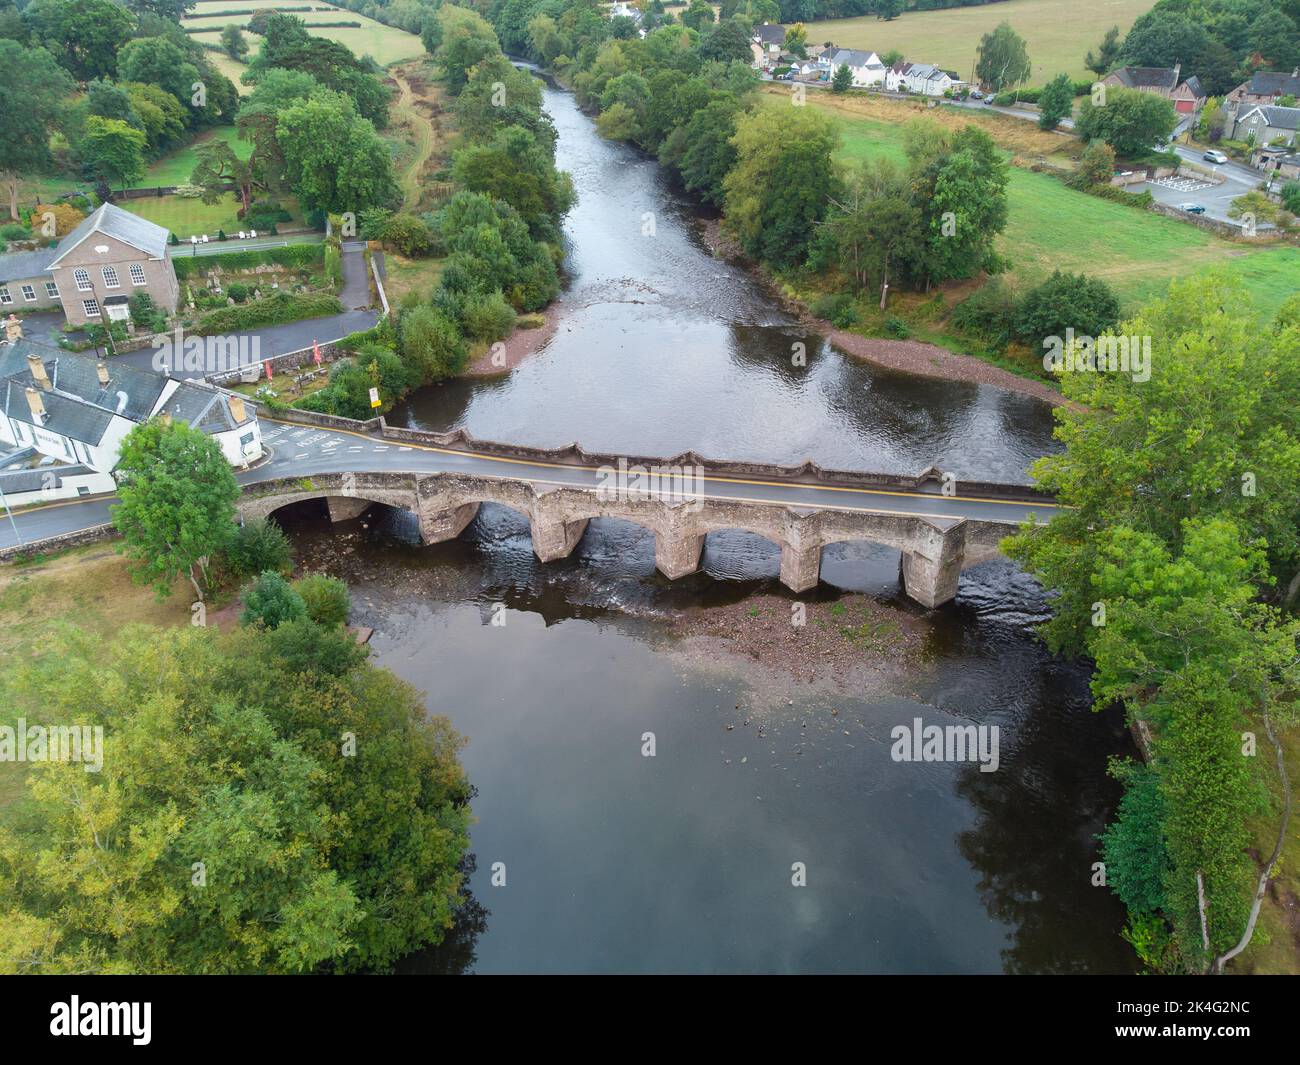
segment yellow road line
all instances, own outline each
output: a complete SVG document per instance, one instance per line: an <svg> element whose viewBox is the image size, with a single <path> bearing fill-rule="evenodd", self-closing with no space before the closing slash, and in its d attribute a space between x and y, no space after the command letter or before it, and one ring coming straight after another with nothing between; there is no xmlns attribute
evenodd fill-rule
<svg viewBox="0 0 1300 1065"><path fill-rule="evenodd" d="M948 496L936 496L925 493L786 482L714 477L705 474L704 481L723 483L805 488L818 490L939 500L944 501L1027 506L1040 506L1047 509L1063 509L1061 504L990 499L978 497ZM373 442L380 439L418 450L542 468L557 469L591 470L591 467L582 467L565 464L507 457L413 443L395 438L379 438L350 430L308 426L298 423L268 418L278 424L338 433Z"/></svg>

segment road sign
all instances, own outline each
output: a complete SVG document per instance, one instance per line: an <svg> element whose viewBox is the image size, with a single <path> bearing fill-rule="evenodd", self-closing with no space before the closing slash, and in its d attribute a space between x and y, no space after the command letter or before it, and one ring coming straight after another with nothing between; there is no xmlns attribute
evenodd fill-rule
<svg viewBox="0 0 1300 1065"><path fill-rule="evenodd" d="M373 409L381 406L381 402L378 388L374 387L369 389L370 404Z"/></svg>

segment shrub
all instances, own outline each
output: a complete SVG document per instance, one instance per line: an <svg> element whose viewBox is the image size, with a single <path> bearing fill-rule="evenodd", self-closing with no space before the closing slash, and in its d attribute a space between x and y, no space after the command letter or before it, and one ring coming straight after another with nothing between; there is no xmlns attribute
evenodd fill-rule
<svg viewBox="0 0 1300 1065"><path fill-rule="evenodd" d="M128 305L132 321L138 328L148 332L158 333L166 327L167 315L162 309L158 308L150 295L146 292L136 292L129 297Z"/></svg>
<svg viewBox="0 0 1300 1065"><path fill-rule="evenodd" d="M264 519L244 523L237 529L227 549L227 565L236 575L245 576L271 571L286 573L292 569L292 548L288 538L276 523Z"/></svg>
<svg viewBox="0 0 1300 1065"><path fill-rule="evenodd" d="M509 335L515 326L516 313L498 290L485 295L470 295L464 298L461 320L464 331L469 337L488 342L501 339Z"/></svg>
<svg viewBox="0 0 1300 1065"><path fill-rule="evenodd" d="M261 230L268 230L278 222L286 222L292 220L292 215L275 200L262 202L253 202L243 216L243 223L249 228Z"/></svg>
<svg viewBox="0 0 1300 1065"><path fill-rule="evenodd" d="M278 265L289 269L306 270L314 269L323 262L324 245L320 243L288 245L284 247L235 251L204 257L181 256L173 259L173 265L179 280L185 280L195 274L200 274L217 267L231 271L246 271L265 265Z"/></svg>
<svg viewBox="0 0 1300 1065"><path fill-rule="evenodd" d="M248 286L240 282L232 282L226 286L226 294L237 303L243 303L248 299L249 292Z"/></svg>
<svg viewBox="0 0 1300 1065"><path fill-rule="evenodd" d="M1300 181L1293 180L1286 183L1281 190L1281 197L1284 205L1288 211L1294 214L1300 214Z"/></svg>
<svg viewBox="0 0 1300 1065"><path fill-rule="evenodd" d="M993 279L978 289L955 307L951 317L952 324L962 331L976 335L998 347L1005 346L1011 335L1011 325L1019 309L1017 297L1001 280Z"/></svg>
<svg viewBox="0 0 1300 1065"><path fill-rule="evenodd" d="M300 596L305 606L307 616L320 625L330 627L346 624L351 608L350 594L345 581L323 574L312 574L293 583L293 588Z"/></svg>
<svg viewBox="0 0 1300 1065"><path fill-rule="evenodd" d="M911 334L910 328L905 321L897 317L891 315L886 317L884 324L884 331L890 336L899 339L907 339Z"/></svg>
<svg viewBox="0 0 1300 1065"><path fill-rule="evenodd" d="M32 209L32 225L44 224L46 220L46 215L52 215L55 228L54 236L62 237L75 228L78 223L84 219L85 214L70 204L65 202L51 204L38 204Z"/></svg>
<svg viewBox="0 0 1300 1065"><path fill-rule="evenodd" d="M259 625L273 630L283 622L296 620L306 616L306 608L303 598L280 574L274 571L263 572L244 592L242 599L244 606L240 619L241 623L247 625Z"/></svg>
<svg viewBox="0 0 1300 1065"><path fill-rule="evenodd" d="M10 222L0 226L0 237L7 241L18 241L30 239L31 234L26 226L16 222Z"/></svg>
<svg viewBox="0 0 1300 1065"><path fill-rule="evenodd" d="M1067 329L1073 329L1075 335L1100 336L1119 322L1120 307L1118 298L1103 280L1057 271L1026 294L1014 319L1014 331L1019 338L1035 344L1050 336L1065 337Z"/></svg>
<svg viewBox="0 0 1300 1065"><path fill-rule="evenodd" d="M224 230L219 228L217 236L217 240L223 242L229 239L224 231Z"/></svg>
<svg viewBox="0 0 1300 1065"><path fill-rule="evenodd" d="M836 328L849 328L858 323L860 319L851 296L841 293L823 296L812 304L811 311L815 316L831 322Z"/></svg>
<svg viewBox="0 0 1300 1065"><path fill-rule="evenodd" d="M400 349L402 356L418 375L421 383L429 383L457 373L463 367L467 352L455 323L442 312L426 305L422 305L403 313L400 319Z"/></svg>
<svg viewBox="0 0 1300 1065"><path fill-rule="evenodd" d="M292 294L281 291L269 297L211 311L202 316L192 331L196 335L212 335L234 333L269 325L282 324L310 318L341 314L344 309L338 298L329 293L308 293Z"/></svg>
<svg viewBox="0 0 1300 1065"><path fill-rule="evenodd" d="M433 235L428 225L420 218L411 214L398 213L387 216L379 225L375 226L375 239L379 240L388 248L408 257L417 257L429 255L433 247Z"/></svg>

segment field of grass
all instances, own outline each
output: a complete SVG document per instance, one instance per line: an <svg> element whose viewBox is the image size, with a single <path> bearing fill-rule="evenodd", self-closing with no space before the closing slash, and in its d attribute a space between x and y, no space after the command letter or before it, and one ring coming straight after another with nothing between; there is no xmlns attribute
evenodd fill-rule
<svg viewBox="0 0 1300 1065"><path fill-rule="evenodd" d="M236 215L239 205L234 193L228 193L215 204L204 204L200 198L185 198L173 195L141 198L121 201L119 206L167 228L182 241L190 236L206 234L215 239L218 229L224 229L228 235L242 228ZM294 217L294 223L301 224L301 216L292 197L285 197L280 202Z"/></svg>
<svg viewBox="0 0 1300 1065"><path fill-rule="evenodd" d="M955 9L906 13L894 21L881 21L872 16L807 23L809 42L832 41L840 47L874 50L879 53L898 48L908 60L932 63L957 72L962 79L970 79L980 38L1005 20L1025 39L1032 68L1030 83L1039 86L1062 71L1080 78L1089 76L1083 62L1088 49L1094 49L1111 25L1118 25L1122 34L1154 4L1154 0L1092 0L1087 4L1072 0L1008 0L994 4Z"/></svg>
<svg viewBox="0 0 1300 1065"><path fill-rule="evenodd" d="M1270 317L1285 297L1300 289L1300 249L1290 246L1253 246L1223 240L1192 225L1072 190L1054 177L1012 166L1008 189L1009 223L999 242L999 251L1011 261L1011 281L1022 288L1039 282L1057 268L1101 277L1111 284L1128 310L1165 290L1170 280L1221 265L1242 277L1261 313ZM911 104L876 99L870 116L849 112L833 98L809 93L809 102L839 115L842 133L841 159L849 163L883 157L904 160L899 124L916 116ZM930 112L946 124L963 122L965 116L950 110ZM1004 119L1029 128L1022 136L1045 136L1024 120Z"/></svg>
<svg viewBox="0 0 1300 1065"><path fill-rule="evenodd" d="M236 60L225 54L207 50L206 57L216 70L231 80L240 95L246 95L252 91L252 87L242 84L240 79L248 66L244 63ZM217 43L214 39L207 35L200 35L199 39L205 43ZM249 41L251 48L259 40L250 36Z"/></svg>
<svg viewBox="0 0 1300 1065"><path fill-rule="evenodd" d="M204 132L189 145L172 152L158 160L149 168L140 184L144 186L173 186L188 183L197 162L196 146L215 139L223 140L232 145L239 158L247 159L252 150L252 144L239 139L234 126L223 126Z"/></svg>
<svg viewBox="0 0 1300 1065"><path fill-rule="evenodd" d="M347 46L359 57L369 54L382 66L424 54L423 44L418 36L383 24L347 9L332 7L328 9L293 13L308 22L352 21L362 23L360 28L343 27L311 28L307 32L337 41ZM181 22L186 29L208 29L197 38L206 43L217 43L221 31L227 25L246 26L252 15L211 17L204 17L205 9L212 12L224 10L260 10L306 5L295 0L201 0ZM254 53L260 45L260 38L250 34L247 38ZM311 0L312 8L324 8L326 4Z"/></svg>

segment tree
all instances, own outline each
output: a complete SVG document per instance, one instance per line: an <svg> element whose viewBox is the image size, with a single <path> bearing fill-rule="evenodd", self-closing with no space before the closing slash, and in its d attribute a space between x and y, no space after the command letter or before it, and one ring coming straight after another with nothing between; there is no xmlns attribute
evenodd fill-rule
<svg viewBox="0 0 1300 1065"><path fill-rule="evenodd" d="M1051 336L1064 337L1068 328L1078 335L1097 337L1119 325L1119 299L1104 281L1081 274L1077 275L1056 270L1049 278L1029 291L1022 300L1016 316L1013 332L1040 351L1044 338Z"/></svg>
<svg viewBox="0 0 1300 1065"><path fill-rule="evenodd" d="M1090 141L1082 154L1073 180L1079 187L1087 189L1097 185L1108 184L1115 173L1115 151L1102 140Z"/></svg>
<svg viewBox="0 0 1300 1065"><path fill-rule="evenodd" d="M351 608L350 594L346 582L322 573L314 573L295 581L293 587L304 603L307 615L312 621L326 628L346 625Z"/></svg>
<svg viewBox="0 0 1300 1065"><path fill-rule="evenodd" d="M1103 104L1096 104L1090 97L1082 100L1074 129L1086 140L1103 139L1121 157L1140 158L1155 150L1159 143L1165 141L1177 123L1177 114L1169 101L1153 94L1131 89L1109 88Z"/></svg>
<svg viewBox="0 0 1300 1065"><path fill-rule="evenodd" d="M1069 116L1073 110L1074 95L1073 82L1069 75L1062 73L1053 78L1043 89L1039 97L1038 104L1040 112L1039 125L1042 130L1055 130L1063 117Z"/></svg>
<svg viewBox="0 0 1300 1065"><path fill-rule="evenodd" d="M1024 82L1032 71L1025 40L1014 31L1009 23L1004 21L993 30L983 36L977 49L976 75L980 83L997 92L1008 86Z"/></svg>
<svg viewBox="0 0 1300 1065"><path fill-rule="evenodd" d="M118 72L119 80L153 85L169 93L184 104L188 104L193 98L195 84L209 81L201 73L198 67L177 44L165 37L136 38L122 48L118 56ZM194 125L203 109L190 106L185 109L187 124Z"/></svg>
<svg viewBox="0 0 1300 1065"><path fill-rule="evenodd" d="M358 115L349 97L323 88L307 99L282 110L276 124L276 142L284 158L286 178L306 211L327 213L356 212L378 206L393 206L400 199L392 173L391 156L384 141L379 138L369 120Z"/></svg>
<svg viewBox="0 0 1300 1065"><path fill-rule="evenodd" d="M1120 52L1119 31L1118 26L1112 26L1106 33L1099 46L1096 53L1090 50L1085 59L1085 66L1100 78L1105 76L1113 67Z"/></svg>
<svg viewBox="0 0 1300 1065"><path fill-rule="evenodd" d="M153 584L161 596L168 594L176 577L186 576L201 602L210 585L210 560L228 544L234 530L234 505L239 490L228 462L214 439L180 421L169 425L156 418L131 430L121 444L119 462L114 472L120 501L112 510L112 521L125 540L127 554L136 564L136 576Z"/></svg>
<svg viewBox="0 0 1300 1065"><path fill-rule="evenodd" d="M441 8L434 17L440 29L440 41L434 54L440 69L440 76L453 95L458 94L467 82L470 69L482 60L498 54L501 47L492 25L475 12L451 4Z"/></svg>
<svg viewBox="0 0 1300 1065"><path fill-rule="evenodd" d="M878 20L890 21L902 14L905 8L905 0L873 0L874 12Z"/></svg>
<svg viewBox="0 0 1300 1065"><path fill-rule="evenodd" d="M238 61L242 61L249 51L249 46L239 26L235 24L229 24L222 31L220 38L221 46L224 52L231 58Z"/></svg>
<svg viewBox="0 0 1300 1065"><path fill-rule="evenodd" d="M736 233L746 251L778 267L790 267L804 260L817 223L824 219L830 199L840 190L832 161L840 137L832 119L817 108L762 108L736 117L736 131L731 141L737 152L736 164L724 180L727 225Z"/></svg>
<svg viewBox="0 0 1300 1065"><path fill-rule="evenodd" d="M108 753L98 774L70 762L45 763L26 775L25 816L0 832L0 971L31 973L294 973L389 970L402 955L441 941L456 911L462 880L457 868L468 845L470 789L456 755L463 742L445 718L429 716L418 691L370 662L350 634L302 619L272 629L242 628L224 634L210 628L130 628L109 640L76 631L61 634L58 659L31 659L3 672L3 703L18 713L104 727Z"/></svg>
<svg viewBox="0 0 1300 1065"><path fill-rule="evenodd" d="M466 346L459 333L455 323L442 313L427 305L422 305L402 312L399 322L400 351L403 359L412 367L421 383L430 383L452 376L462 368L467 354Z"/></svg>
<svg viewBox="0 0 1300 1065"><path fill-rule="evenodd" d="M715 207L720 207L725 203L724 178L736 163L736 150L732 140L740 104L735 98L727 94L718 94L703 107L695 111L682 130L681 158L678 164L685 186Z"/></svg>
<svg viewBox="0 0 1300 1065"><path fill-rule="evenodd" d="M737 61L748 62L751 56L749 37L744 26L736 19L726 19L705 34L700 43L698 53L701 59L718 61L723 63Z"/></svg>
<svg viewBox="0 0 1300 1065"><path fill-rule="evenodd" d="M120 120L102 118L91 115L86 121L79 149L84 169L89 176L102 180L111 187L129 188L143 177L145 170L145 152L147 141L145 134Z"/></svg>
<svg viewBox="0 0 1300 1065"><path fill-rule="evenodd" d="M43 170L50 164L49 139L64 98L74 90L72 78L42 48L25 48L13 40L0 39L0 142L4 147L0 162L0 172L7 188L10 219L18 220L17 190L21 172Z"/></svg>
<svg viewBox="0 0 1300 1065"><path fill-rule="evenodd" d="M851 68L847 64L842 64L835 69L831 82L832 92L839 94L845 93L852 87L853 77Z"/></svg>
<svg viewBox="0 0 1300 1065"><path fill-rule="evenodd" d="M799 57L806 58L807 33L806 29L802 23L796 23L787 29L783 45L786 50Z"/></svg>
<svg viewBox="0 0 1300 1065"><path fill-rule="evenodd" d="M44 47L80 82L112 75L116 67L118 50L129 41L135 29L135 20L123 8L109 0L33 0L24 10L24 18L30 28L33 40Z"/></svg>
<svg viewBox="0 0 1300 1065"><path fill-rule="evenodd" d="M714 12L711 4L706 0L691 0L688 8L681 13L681 20L684 25L691 29L702 32L704 26L710 25L715 21Z"/></svg>

